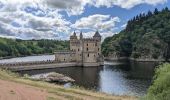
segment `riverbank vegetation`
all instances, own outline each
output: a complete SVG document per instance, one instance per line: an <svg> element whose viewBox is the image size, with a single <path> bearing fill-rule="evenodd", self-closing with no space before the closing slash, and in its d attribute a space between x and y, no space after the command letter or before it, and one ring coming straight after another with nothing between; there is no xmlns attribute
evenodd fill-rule
<svg viewBox="0 0 170 100"><path fill-rule="evenodd" d="M158 68L156 69L153 83L150 87L146 96L144 99L145 100L169 100L170 98L170 65L169 63L165 63L165 64L158 66Z"/></svg>
<svg viewBox="0 0 170 100"><path fill-rule="evenodd" d="M50 54L57 50L68 50L69 48L69 41L65 41L51 40L28 40L12 39L0 38L0 57L9 57L26 56L38 54L46 54L44 53Z"/></svg>
<svg viewBox="0 0 170 100"><path fill-rule="evenodd" d="M12 82L14 82L20 85L26 85L26 89L28 86L32 86L28 88L34 88L37 90L39 89L45 91L47 94L47 100L134 100L138 99L136 97L126 96L118 96L108 95L103 93L99 93L97 92L91 91L76 87L77 88L64 88L63 86L52 84L46 82L31 80L27 77L27 74L25 77L21 77L17 74L13 73L9 71L0 69L0 80L6 81L8 84L9 85L14 83ZM19 93L16 91L20 89L12 90L10 90L14 93ZM1 88L0 94L4 93L2 89ZM14 86L12 85L12 87L16 87ZM30 94L26 94L27 96ZM22 97L24 94L23 92ZM3 85L2 83L1 85Z"/></svg>
<svg viewBox="0 0 170 100"><path fill-rule="evenodd" d="M156 8L154 12L149 11L147 14L142 13L136 16L132 19L128 21L126 28L119 33L120 34L115 34L114 36L106 38L103 43L102 46L102 52L107 58L107 56L116 57L129 57L137 59L162 59L166 60L170 59L170 19L170 11L167 7L162 10L163 11L159 11Z"/></svg>

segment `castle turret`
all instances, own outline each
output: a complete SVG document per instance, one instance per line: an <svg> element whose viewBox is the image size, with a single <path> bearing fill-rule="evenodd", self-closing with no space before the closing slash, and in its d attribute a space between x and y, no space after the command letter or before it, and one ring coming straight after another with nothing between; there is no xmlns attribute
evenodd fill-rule
<svg viewBox="0 0 170 100"><path fill-rule="evenodd" d="M96 31L93 37L93 38L98 40L101 41L101 36L98 31Z"/></svg>
<svg viewBox="0 0 170 100"><path fill-rule="evenodd" d="M93 37L93 39L97 40L95 44L95 51L97 51L98 58L101 54L101 36L98 31L96 31Z"/></svg>
<svg viewBox="0 0 170 100"><path fill-rule="evenodd" d="M80 40L84 39L83 38L83 35L81 31L80 36Z"/></svg>
<svg viewBox="0 0 170 100"><path fill-rule="evenodd" d="M70 40L77 40L76 32L74 31L73 35L71 37L70 35Z"/></svg>
<svg viewBox="0 0 170 100"><path fill-rule="evenodd" d="M73 35L70 36L70 50L72 51L76 51L75 45L76 45L78 40L76 34L75 30L73 34Z"/></svg>

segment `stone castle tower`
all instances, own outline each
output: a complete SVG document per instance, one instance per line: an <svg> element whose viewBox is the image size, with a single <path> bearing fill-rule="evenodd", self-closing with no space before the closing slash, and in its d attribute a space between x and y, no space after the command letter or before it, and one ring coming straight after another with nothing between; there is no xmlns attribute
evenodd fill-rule
<svg viewBox="0 0 170 100"><path fill-rule="evenodd" d="M103 57L101 53L101 36L98 31L96 31L93 37L94 38L83 38L83 35L81 31L79 38L77 36L75 32L74 32L72 36L70 36L70 51L63 51L57 52L55 53L56 61L61 62L76 62L77 66L98 66L103 65Z"/></svg>

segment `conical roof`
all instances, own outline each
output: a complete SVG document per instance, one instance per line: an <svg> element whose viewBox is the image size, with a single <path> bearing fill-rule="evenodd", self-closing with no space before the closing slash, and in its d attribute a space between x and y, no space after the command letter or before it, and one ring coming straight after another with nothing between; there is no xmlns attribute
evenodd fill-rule
<svg viewBox="0 0 170 100"><path fill-rule="evenodd" d="M76 36L76 32L74 30L73 36Z"/></svg>
<svg viewBox="0 0 170 100"><path fill-rule="evenodd" d="M93 37L101 37L101 36L98 31L96 31Z"/></svg>
<svg viewBox="0 0 170 100"><path fill-rule="evenodd" d="M83 35L81 30L80 35L80 39L83 39Z"/></svg>

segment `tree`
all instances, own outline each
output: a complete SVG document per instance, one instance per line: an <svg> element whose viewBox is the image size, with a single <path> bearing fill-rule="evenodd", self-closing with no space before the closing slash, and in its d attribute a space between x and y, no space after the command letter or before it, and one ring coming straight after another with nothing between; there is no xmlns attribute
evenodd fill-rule
<svg viewBox="0 0 170 100"><path fill-rule="evenodd" d="M167 7L164 8L166 9L164 10L169 11L169 8Z"/></svg>
<svg viewBox="0 0 170 100"><path fill-rule="evenodd" d="M156 9L155 7L154 13L156 16L159 12L157 8Z"/></svg>
<svg viewBox="0 0 170 100"><path fill-rule="evenodd" d="M147 17L151 17L153 15L151 11L148 11Z"/></svg>

